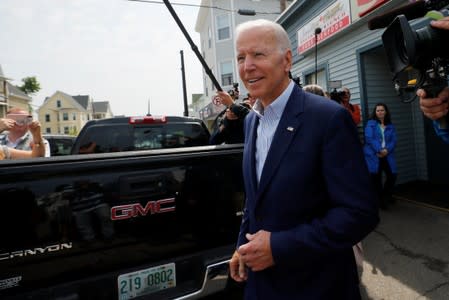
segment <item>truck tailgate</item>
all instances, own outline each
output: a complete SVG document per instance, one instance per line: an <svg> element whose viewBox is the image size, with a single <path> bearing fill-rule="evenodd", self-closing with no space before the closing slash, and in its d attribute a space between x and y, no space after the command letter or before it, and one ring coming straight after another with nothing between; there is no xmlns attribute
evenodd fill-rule
<svg viewBox="0 0 449 300"><path fill-rule="evenodd" d="M226 273L226 262L232 254L240 223L244 197L241 173L241 148L222 150L212 147L197 147L200 149L134 152L41 159L0 166L0 192L4 217L0 219L2 230L0 242L0 298L54 299L58 298L77 299L129 299L150 294L152 299L164 299L195 295L204 288L204 282L210 272Z"/></svg>

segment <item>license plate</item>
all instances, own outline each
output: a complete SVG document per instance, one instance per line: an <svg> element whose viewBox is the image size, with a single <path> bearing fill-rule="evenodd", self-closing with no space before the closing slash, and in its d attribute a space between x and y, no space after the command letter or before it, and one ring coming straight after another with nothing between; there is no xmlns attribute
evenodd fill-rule
<svg viewBox="0 0 449 300"><path fill-rule="evenodd" d="M175 263L170 263L168 264L162 265L121 275L117 278L119 300L126 300L135 298L144 295L156 292L164 289L176 287L176 282Z"/></svg>

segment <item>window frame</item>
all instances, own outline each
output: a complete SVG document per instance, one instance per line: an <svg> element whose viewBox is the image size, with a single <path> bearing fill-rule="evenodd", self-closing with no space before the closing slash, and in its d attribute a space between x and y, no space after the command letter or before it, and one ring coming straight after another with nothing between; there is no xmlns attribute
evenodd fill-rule
<svg viewBox="0 0 449 300"><path fill-rule="evenodd" d="M233 60L231 59L225 59L227 60L220 61L220 70L219 75L220 73L220 79L222 86L231 86L233 85L235 76L234 71L234 67ZM231 69L231 73L228 73L224 74L223 71L223 66L226 62L227 63L229 64ZM230 74L231 78L231 82L228 84L223 80L225 79L224 77L225 75L229 77Z"/></svg>
<svg viewBox="0 0 449 300"><path fill-rule="evenodd" d="M216 30L217 42L222 41L224 41L232 39L232 30L231 25L230 14L219 14L215 16L215 26ZM224 27L220 27L219 24L219 19L221 18L226 19L226 23L228 25ZM222 29L226 29L228 30L227 35L227 37L221 38L220 35L221 30L224 30Z"/></svg>

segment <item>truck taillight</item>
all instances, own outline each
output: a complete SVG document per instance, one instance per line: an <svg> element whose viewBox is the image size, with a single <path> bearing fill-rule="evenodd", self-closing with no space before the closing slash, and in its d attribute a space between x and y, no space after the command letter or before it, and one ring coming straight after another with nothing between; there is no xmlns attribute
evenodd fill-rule
<svg viewBox="0 0 449 300"><path fill-rule="evenodd" d="M130 117L129 122L129 124L158 124L167 123L166 117L164 116L145 116L141 117Z"/></svg>

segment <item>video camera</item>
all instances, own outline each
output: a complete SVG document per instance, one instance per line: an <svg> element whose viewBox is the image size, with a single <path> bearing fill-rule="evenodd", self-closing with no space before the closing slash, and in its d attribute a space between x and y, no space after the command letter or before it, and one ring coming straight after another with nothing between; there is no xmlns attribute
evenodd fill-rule
<svg viewBox="0 0 449 300"><path fill-rule="evenodd" d="M435 97L448 85L449 65L449 31L430 27L430 21L449 15L449 11L445 7L449 5L449 0L425 0L415 2L402 6L387 13L368 20L368 26L370 30L387 27L382 36L382 40L387 56L390 69L393 74L393 81L397 92L403 102L413 102L416 98L416 90L420 88L424 89L429 97ZM408 20L424 17L424 26L415 30L411 26Z"/></svg>
<svg viewBox="0 0 449 300"><path fill-rule="evenodd" d="M342 98L345 94L345 91L338 91L335 87L330 93L330 99L335 101L340 104L341 104L342 100Z"/></svg>
<svg viewBox="0 0 449 300"><path fill-rule="evenodd" d="M231 96L233 100L237 100L239 97L239 88L238 90L239 83L233 83L233 89L228 90L227 93ZM214 96L216 97L213 97L212 101L215 105L219 106L222 104L220 99L218 96ZM224 111L221 113L219 114L224 114Z"/></svg>
<svg viewBox="0 0 449 300"><path fill-rule="evenodd" d="M231 97L233 97L234 100L238 99L239 95L239 88L238 90L239 83L233 83L233 89L229 90L228 93Z"/></svg>

